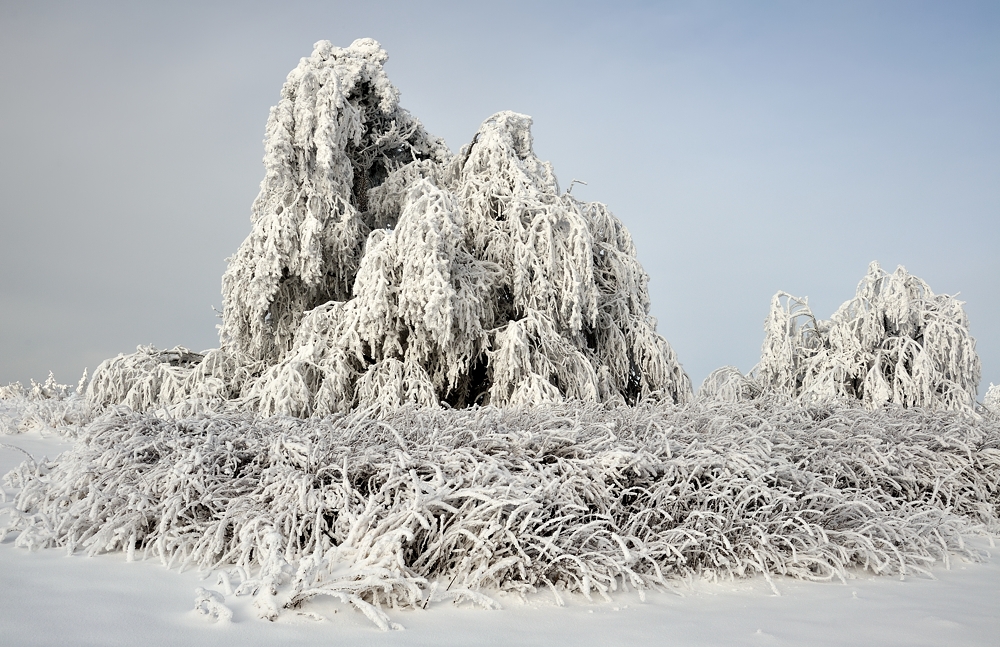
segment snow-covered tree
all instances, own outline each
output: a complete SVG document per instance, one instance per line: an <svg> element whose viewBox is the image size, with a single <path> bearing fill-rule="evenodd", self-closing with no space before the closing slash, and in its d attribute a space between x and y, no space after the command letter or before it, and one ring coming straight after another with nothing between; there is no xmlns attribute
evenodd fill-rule
<svg viewBox="0 0 1000 647"><path fill-rule="evenodd" d="M202 358L180 348L165 352L148 349L104 363L95 374L90 397L101 404L124 402L139 409L180 406L184 411L232 406L302 416L350 410L356 407L390 408L406 403L468 405L560 401L566 398L593 402L688 401L691 383L650 315L647 282L628 232L603 204L582 202L560 191L552 168L533 154L530 117L505 111L487 118L471 142L454 155L403 108L384 71L385 53L372 39L362 39L343 49L324 41L290 73L268 121L265 144L265 177L253 206L252 231L231 260L223 278L224 309L220 348Z"/></svg>
<svg viewBox="0 0 1000 647"><path fill-rule="evenodd" d="M952 410L973 410L981 371L962 302L949 295L935 295L925 282L900 267L891 275L872 262L853 299L843 304L828 321L815 319L806 301L781 292L774 296L765 327L765 339L760 362L752 373L757 382L773 392L806 399L833 397L854 398L873 408L889 402L905 406Z"/></svg>
<svg viewBox="0 0 1000 647"><path fill-rule="evenodd" d="M445 160L451 156L443 142L428 135L417 120L398 105L399 94L382 69L387 56L375 40L363 39L342 50L323 40L287 77L278 105L271 109L266 128L264 164L266 173L253 208L252 231L231 260L223 279L224 304L222 334L224 348L248 360L275 361L285 356L304 313L328 301L349 299L369 232L392 223L382 222L377 211L368 209L368 190L383 183L388 174L415 160Z"/></svg>
<svg viewBox="0 0 1000 647"><path fill-rule="evenodd" d="M983 403L986 410L996 417L1000 418L1000 385L995 385L991 382L984 399Z"/></svg>

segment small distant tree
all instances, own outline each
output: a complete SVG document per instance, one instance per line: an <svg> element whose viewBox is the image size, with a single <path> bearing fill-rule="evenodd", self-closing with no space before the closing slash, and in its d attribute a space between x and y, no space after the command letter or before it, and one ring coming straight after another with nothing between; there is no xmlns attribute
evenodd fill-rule
<svg viewBox="0 0 1000 647"><path fill-rule="evenodd" d="M196 402L208 407L228 405L300 416L407 403L469 405L579 400L633 404L641 400L688 401L691 383L651 318L647 282L628 232L603 204L582 202L560 191L551 166L533 155L530 117L501 111L485 121L471 142L455 155L398 104L399 94L384 73L385 52L369 38L341 50L322 40L288 77L268 120L261 191L254 203L251 233L230 260L223 279L224 306L220 349L196 357L181 347L167 352L148 349L104 363L95 375L91 396L100 403L127 402L138 408Z"/></svg>
<svg viewBox="0 0 1000 647"><path fill-rule="evenodd" d="M989 413L996 417L1000 418L1000 385L995 385L991 382L983 401L984 407Z"/></svg>
<svg viewBox="0 0 1000 647"><path fill-rule="evenodd" d="M805 399L844 397L860 400L872 408L889 402L905 406L952 410L972 410L982 370L962 302L949 295L935 295L924 281L907 273L902 266L889 275L874 261L859 285L855 297L841 306L828 321L815 319L805 300L780 292L773 298L765 329L765 338L760 362L751 374L754 380L768 390Z"/></svg>
<svg viewBox="0 0 1000 647"><path fill-rule="evenodd" d="M701 401L712 400L735 402L755 399L763 393L763 387L751 376L744 376L737 367L728 365L716 369L705 378L697 392L697 399Z"/></svg>

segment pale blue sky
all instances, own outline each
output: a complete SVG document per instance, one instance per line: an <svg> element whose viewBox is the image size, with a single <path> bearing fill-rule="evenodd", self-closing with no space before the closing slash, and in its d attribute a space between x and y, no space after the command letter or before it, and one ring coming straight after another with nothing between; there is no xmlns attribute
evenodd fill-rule
<svg viewBox="0 0 1000 647"><path fill-rule="evenodd" d="M817 315L827 317L850 296L872 259L890 270L901 263L941 293L962 292L983 363L983 386L1000 376L1000 4L962 2L754 2L252 3L24 2L3 0L0 11L0 382L44 378L51 368L62 381L75 381L84 368L140 344L205 348L217 345L213 307L221 307L220 280L226 261L249 231L250 205L260 185L263 127L285 76L320 38L345 46L358 37L375 37L391 55L387 68L407 108L456 151L496 111L509 109L533 115L536 153L552 162L563 187L574 177L589 182L573 195L607 203L631 230L650 279L654 314L696 386L713 368L730 363L746 371L756 363L770 296L780 289L809 298Z"/></svg>

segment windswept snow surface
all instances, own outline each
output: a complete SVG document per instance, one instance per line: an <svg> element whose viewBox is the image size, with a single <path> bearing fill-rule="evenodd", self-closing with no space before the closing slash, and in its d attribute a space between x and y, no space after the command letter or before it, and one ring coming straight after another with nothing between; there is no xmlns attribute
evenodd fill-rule
<svg viewBox="0 0 1000 647"><path fill-rule="evenodd" d="M634 594L616 594L613 602L588 602L580 596L566 596L564 608L556 606L550 593L542 592L522 600L515 596L497 597L504 608L498 612L440 602L425 611L388 611L391 618L406 629L382 633L354 608L336 601L312 601L308 615L283 614L274 624L258 619L247 598L225 597L233 616L230 622L213 621L193 610L197 587L221 591L214 574L168 571L156 561L127 563L122 553L88 558L58 550L28 551L14 547L13 535L0 544L0 635L5 645L175 645L179 644L252 645L336 643L358 645L623 645L646 644L669 645L995 645L1000 631L1000 567L996 560L979 564L953 560L951 569L935 568L935 578L878 578L863 574L845 584L775 579L782 596L774 596L764 578L714 584L696 581L673 592L648 593L644 603ZM36 458L55 455L71 446L64 438L31 432L0 437L0 471L6 472L26 458L22 449ZM991 550L983 539L975 545Z"/></svg>

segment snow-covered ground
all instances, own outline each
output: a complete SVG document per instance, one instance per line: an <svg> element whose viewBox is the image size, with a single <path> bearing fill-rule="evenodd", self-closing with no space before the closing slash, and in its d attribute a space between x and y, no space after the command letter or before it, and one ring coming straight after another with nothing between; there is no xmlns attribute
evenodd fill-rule
<svg viewBox="0 0 1000 647"><path fill-rule="evenodd" d="M381 632L359 612L338 602L317 600L302 608L315 616L285 614L273 623L257 619L246 598L225 598L235 614L231 623L216 623L193 611L196 587L222 590L210 574L169 571L155 561L127 563L122 553L89 558L52 549L33 553L15 547L13 535L0 544L0 642L4 645L172 645L185 644L248 645L346 644L355 645L638 645L929 645L1000 645L1000 560L979 564L954 560L949 571L942 566L934 571L937 578L876 578L863 574L847 583L810 583L778 578L779 597L762 579L720 583L695 582L674 592L648 593L645 603L634 593L616 595L614 602L589 602L581 597L569 597L564 607L557 607L550 593L542 592L523 601L515 597L498 597L504 610L492 611L440 602L425 611L389 611L391 618L405 627L403 631ZM18 448L36 457L53 456L70 446L63 438L30 433L0 437L0 472L6 472L26 457ZM986 550L988 542L974 539Z"/></svg>

